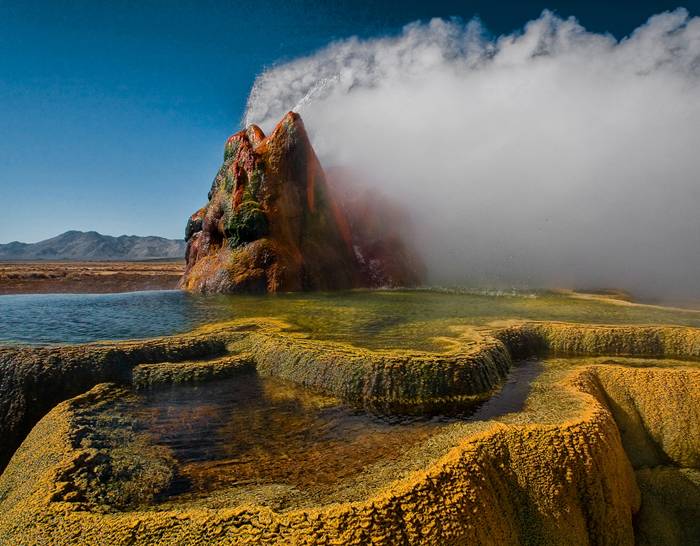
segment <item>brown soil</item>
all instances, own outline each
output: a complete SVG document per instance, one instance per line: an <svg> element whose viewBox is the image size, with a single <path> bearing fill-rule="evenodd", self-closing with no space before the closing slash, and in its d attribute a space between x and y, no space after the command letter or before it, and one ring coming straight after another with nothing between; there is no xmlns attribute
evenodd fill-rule
<svg viewBox="0 0 700 546"><path fill-rule="evenodd" d="M119 262L0 262L0 295L30 293L106 293L161 289L175 289L184 269L184 261Z"/></svg>

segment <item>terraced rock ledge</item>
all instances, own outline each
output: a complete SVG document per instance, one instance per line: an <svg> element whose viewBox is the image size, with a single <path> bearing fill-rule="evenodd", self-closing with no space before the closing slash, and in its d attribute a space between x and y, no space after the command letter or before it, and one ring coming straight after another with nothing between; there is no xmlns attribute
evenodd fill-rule
<svg viewBox="0 0 700 546"><path fill-rule="evenodd" d="M525 322L482 328L463 328L458 336L446 339L444 352L374 351L336 342L315 340L289 330L284 322L267 319L250 319L206 326L187 334L152 340L46 348L0 348L0 465L0 544L238 543L384 543L581 544L690 543L700 538L700 329L664 326L600 326L560 323ZM274 492L243 485L230 496L161 502L178 468L171 453L151 440L124 409L140 389L156 388L160 384L223 379L250 372L287 380L369 411L385 413L440 413L450 409L475 407L498 392L513 365L522 358L544 357L544 372L532 383L523 411L488 420L455 421L421 443L313 496L298 492L281 500Z"/></svg>

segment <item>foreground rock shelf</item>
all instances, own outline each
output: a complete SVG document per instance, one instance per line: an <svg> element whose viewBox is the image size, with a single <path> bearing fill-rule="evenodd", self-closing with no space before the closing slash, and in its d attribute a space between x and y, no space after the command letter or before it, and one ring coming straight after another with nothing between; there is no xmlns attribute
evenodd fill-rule
<svg viewBox="0 0 700 546"><path fill-rule="evenodd" d="M697 539L700 501L700 330L682 327L591 326L561 323L521 322L497 327L463 328L443 352L373 351L335 342L315 340L289 331L282 321L255 319L206 326L184 335L145 341L34 349L0 348L0 403L3 473L0 477L0 543L224 543L257 542L416 543L568 543L625 544L640 543L686 543ZM251 484L201 498L161 499L179 468L171 452L155 442L123 410L140 391L164 384L232 378L251 373L286 380L368 411L386 413L441 413L449 409L475 407L497 393L515 361L534 356L545 357L544 370L533 382L523 410L493 419L452 422L390 460L377 461L322 491L280 491Z"/></svg>

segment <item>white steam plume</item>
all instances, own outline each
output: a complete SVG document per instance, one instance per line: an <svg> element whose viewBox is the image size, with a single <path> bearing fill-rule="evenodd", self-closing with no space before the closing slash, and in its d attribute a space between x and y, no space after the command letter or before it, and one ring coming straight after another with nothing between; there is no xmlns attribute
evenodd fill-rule
<svg viewBox="0 0 700 546"><path fill-rule="evenodd" d="M400 202L415 218L417 245L427 262L433 282L622 288L651 298L700 300L700 18L690 18L685 9L656 15L623 40L586 31L575 19L561 19L546 11L516 34L489 39L478 20L465 24L437 19L408 25L398 37L364 40L353 38L332 44L313 55L272 68L258 77L247 104L246 123L258 123L268 132L287 110L295 108L301 113L324 166L349 165L365 180Z"/></svg>

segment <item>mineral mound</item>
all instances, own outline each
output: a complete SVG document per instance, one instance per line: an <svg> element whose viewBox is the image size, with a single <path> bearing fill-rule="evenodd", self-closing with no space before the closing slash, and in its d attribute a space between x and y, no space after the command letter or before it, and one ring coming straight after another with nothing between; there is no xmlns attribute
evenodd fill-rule
<svg viewBox="0 0 700 546"><path fill-rule="evenodd" d="M255 124L231 136L225 144L224 162L213 182L206 205L191 216L187 224L185 238L187 242L186 269L179 285L184 289L205 292L264 292L343 289L361 287L417 285L422 278L422 265L394 233L384 241L378 229L383 223L367 217L361 229L352 229L360 223L350 209L354 203L340 204L335 197L341 193L329 191L324 172L309 140L300 115L289 112L267 138ZM376 207L368 212L376 217L382 214Z"/></svg>

